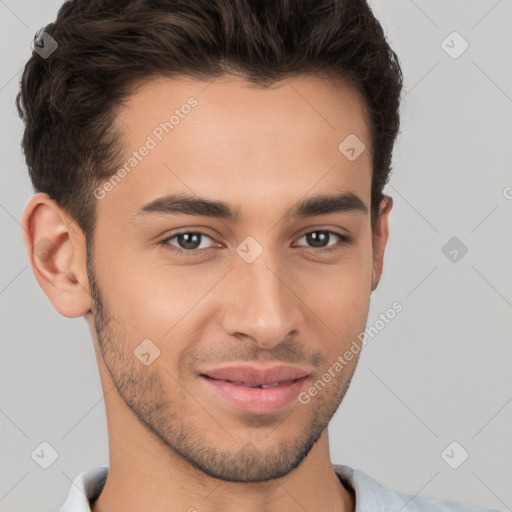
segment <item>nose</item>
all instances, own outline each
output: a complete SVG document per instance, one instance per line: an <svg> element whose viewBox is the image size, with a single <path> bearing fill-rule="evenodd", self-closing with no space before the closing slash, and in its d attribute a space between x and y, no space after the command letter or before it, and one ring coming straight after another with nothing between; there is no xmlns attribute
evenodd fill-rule
<svg viewBox="0 0 512 512"><path fill-rule="evenodd" d="M286 262L280 264L276 258L272 258L269 251L265 251L254 262L248 263L240 258L235 258L234 267L223 284L222 296L229 297L224 304L223 327L226 333L232 335L250 337L261 349L270 349L301 329L301 299L294 293L291 272L287 269Z"/></svg>

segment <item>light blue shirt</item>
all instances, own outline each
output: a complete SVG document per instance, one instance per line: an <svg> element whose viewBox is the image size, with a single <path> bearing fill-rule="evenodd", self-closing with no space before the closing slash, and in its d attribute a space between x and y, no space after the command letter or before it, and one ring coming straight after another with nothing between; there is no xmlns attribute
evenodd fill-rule
<svg viewBox="0 0 512 512"><path fill-rule="evenodd" d="M384 487L362 471L345 465L334 465L334 469L343 484L354 489L356 503L355 512L504 512L494 509L488 509L466 505L450 501L442 501L431 498L411 495L393 491ZM59 512L91 512L90 503L101 493L107 477L109 467L105 465L94 468L82 473L74 480L67 498Z"/></svg>

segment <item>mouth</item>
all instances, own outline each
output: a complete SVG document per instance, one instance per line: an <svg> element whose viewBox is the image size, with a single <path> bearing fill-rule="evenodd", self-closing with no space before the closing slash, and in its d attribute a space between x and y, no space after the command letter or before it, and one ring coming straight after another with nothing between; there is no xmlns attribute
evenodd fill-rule
<svg viewBox="0 0 512 512"><path fill-rule="evenodd" d="M235 382L227 380L221 379L212 379L216 380L230 383L246 387L264 389L272 387L283 386L287 385L295 381L293 380L288 380L271 383L265 384L252 384L245 382ZM210 379L212 378L206 375L201 376Z"/></svg>
<svg viewBox="0 0 512 512"><path fill-rule="evenodd" d="M307 372L295 367L283 365L268 367L249 365L240 365L211 370L202 371L199 376L216 398L228 403L240 410L257 414L274 413L279 411L296 399L308 377Z"/></svg>

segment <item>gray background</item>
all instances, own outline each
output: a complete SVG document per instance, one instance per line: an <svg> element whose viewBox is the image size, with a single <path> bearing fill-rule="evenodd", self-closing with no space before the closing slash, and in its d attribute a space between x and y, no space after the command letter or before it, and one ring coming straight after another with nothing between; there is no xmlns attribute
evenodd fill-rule
<svg viewBox="0 0 512 512"><path fill-rule="evenodd" d="M394 197L390 235L382 281L372 298L368 326L398 300L405 308L366 345L350 389L330 428L333 461L361 469L387 487L400 491L512 511L512 199L512 134L512 0L375 0L371 3L403 65L406 92L402 108L402 132L394 154L394 174L386 192ZM84 320L60 317L36 282L23 245L20 222L24 207L33 193L20 147L23 126L13 106L21 70L29 56L33 34L54 18L61 1L0 0L1 73L0 78L1 145L0 210L0 318L1 322L0 393L0 511L57 510L66 497L73 478L85 469L109 462L104 404L90 335ZM59 458L46 470L39 468L30 455L43 440L56 448ZM458 469L451 469L440 454L454 440L470 454ZM469 48L456 59L447 54L441 43L455 30L469 43ZM455 236L468 248L468 253L454 263L441 250ZM452 37L445 42L456 53L461 47L461 41Z"/></svg>

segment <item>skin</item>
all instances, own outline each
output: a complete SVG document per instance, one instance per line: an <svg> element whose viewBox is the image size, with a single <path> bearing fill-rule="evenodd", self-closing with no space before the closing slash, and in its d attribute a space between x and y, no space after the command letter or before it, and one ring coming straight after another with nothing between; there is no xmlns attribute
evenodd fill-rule
<svg viewBox="0 0 512 512"><path fill-rule="evenodd" d="M218 78L208 84L191 79L152 78L140 87L117 114L117 124L123 131L126 156L139 148L153 130L192 95L199 103L123 180L97 202L97 228L94 238L94 259L88 274L85 237L72 218L44 193L35 195L25 209L23 220L25 242L36 279L58 311L67 318L85 316L91 330L104 394L109 435L110 471L103 492L93 505L94 512L188 510L207 511L354 511L354 496L336 477L330 459L327 426L346 393L357 364L358 354L306 405L295 400L276 413L259 414L240 411L211 392L197 374L200 369L247 361L283 362L298 366L310 373L306 389L319 379L365 328L371 293L378 285L382 271L392 199L385 196L373 232L370 225L371 147L360 95L347 83L308 76L293 77L265 90L232 76ZM179 192L190 193L239 207L243 218L238 222L204 216L169 214L134 215L143 205L162 195ZM345 211L299 219L287 218L284 213L305 197L351 191L363 201L369 212ZM177 255L171 249L187 250L179 236L169 240L178 230L208 234L194 249L200 256ZM349 161L337 147L350 134L355 134L368 148L354 161ZM161 354L147 367L133 353L143 339L151 339ZM247 263L235 250L250 235L264 250L251 264ZM329 230L353 237L346 245L334 234L323 245L313 245L305 234ZM44 258L37 257L37 242L46 237L51 243ZM340 248L330 253L322 253L323 246Z"/></svg>

